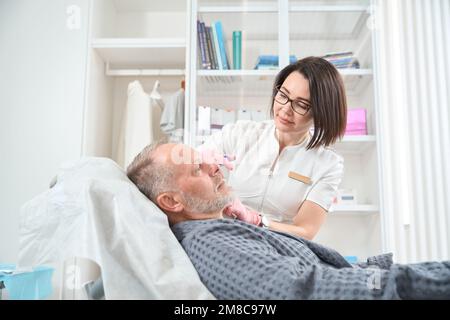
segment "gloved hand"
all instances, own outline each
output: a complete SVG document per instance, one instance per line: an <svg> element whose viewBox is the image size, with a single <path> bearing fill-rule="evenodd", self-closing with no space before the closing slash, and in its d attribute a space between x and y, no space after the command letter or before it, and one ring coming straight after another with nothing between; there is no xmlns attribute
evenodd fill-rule
<svg viewBox="0 0 450 320"><path fill-rule="evenodd" d="M244 206L237 197L232 203L224 208L223 213L228 216L258 226L261 224L261 220L262 218L260 214L256 211Z"/></svg>
<svg viewBox="0 0 450 320"><path fill-rule="evenodd" d="M202 162L204 163L211 164L215 164L220 166L224 166L229 170L233 170L234 166L231 162L231 161L235 160L235 156L231 155L225 155L221 153L214 150L208 149L203 149L205 150L200 150L200 153L202 158Z"/></svg>

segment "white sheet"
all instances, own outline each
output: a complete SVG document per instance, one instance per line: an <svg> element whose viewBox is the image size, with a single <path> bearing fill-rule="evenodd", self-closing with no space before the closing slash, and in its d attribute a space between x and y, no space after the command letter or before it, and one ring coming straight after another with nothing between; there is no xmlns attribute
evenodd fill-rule
<svg viewBox="0 0 450 320"><path fill-rule="evenodd" d="M61 268L64 260L75 257L83 257L95 261L101 268L106 299L210 299L214 298L201 282L190 260L170 230L166 216L134 186L120 167L110 159L102 158L85 158L62 166L57 178L57 183L50 189L25 204L22 209L20 228L21 236L21 247L19 255L19 265L24 266L43 264ZM61 270L57 270L56 282L65 281Z"/></svg>

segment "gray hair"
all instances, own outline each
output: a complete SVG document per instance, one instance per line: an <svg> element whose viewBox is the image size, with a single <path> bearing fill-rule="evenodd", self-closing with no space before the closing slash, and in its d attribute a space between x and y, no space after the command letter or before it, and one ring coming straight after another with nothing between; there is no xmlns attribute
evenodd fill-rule
<svg viewBox="0 0 450 320"><path fill-rule="evenodd" d="M153 143L147 146L138 154L127 168L126 172L128 177L138 188L145 196L155 203L156 203L156 199L160 193L177 190L174 180L174 176L169 165L157 162L154 157L155 150L162 145L167 143L164 139Z"/></svg>

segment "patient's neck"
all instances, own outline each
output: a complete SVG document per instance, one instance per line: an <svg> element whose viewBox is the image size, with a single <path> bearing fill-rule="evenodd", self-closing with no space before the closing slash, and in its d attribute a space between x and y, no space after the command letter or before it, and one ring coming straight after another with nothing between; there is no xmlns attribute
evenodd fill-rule
<svg viewBox="0 0 450 320"><path fill-rule="evenodd" d="M167 214L170 226L184 221L201 220L219 219L223 218L222 211L223 210L221 210L217 212L207 213L197 213L185 211L180 213L181 212L175 213L169 213Z"/></svg>

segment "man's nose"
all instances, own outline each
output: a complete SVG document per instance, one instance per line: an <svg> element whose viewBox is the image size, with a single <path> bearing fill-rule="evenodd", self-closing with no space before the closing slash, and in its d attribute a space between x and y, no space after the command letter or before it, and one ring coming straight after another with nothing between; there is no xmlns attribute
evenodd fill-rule
<svg viewBox="0 0 450 320"><path fill-rule="evenodd" d="M220 174L220 170L218 165L216 164L209 164L209 172L208 172L211 177L216 176L219 172Z"/></svg>

